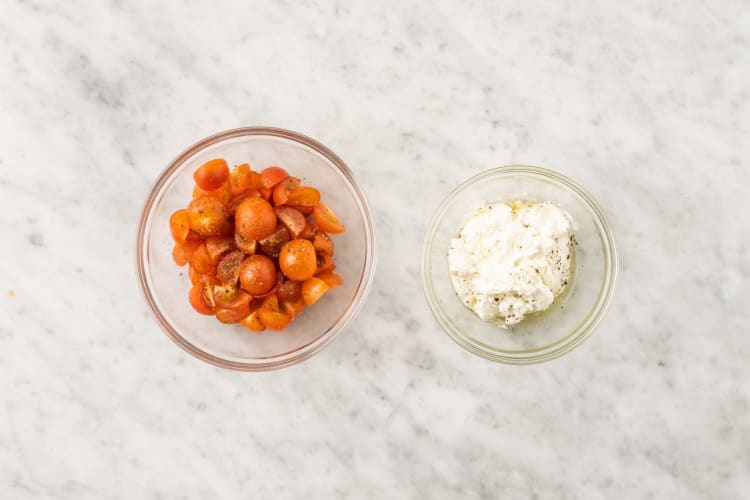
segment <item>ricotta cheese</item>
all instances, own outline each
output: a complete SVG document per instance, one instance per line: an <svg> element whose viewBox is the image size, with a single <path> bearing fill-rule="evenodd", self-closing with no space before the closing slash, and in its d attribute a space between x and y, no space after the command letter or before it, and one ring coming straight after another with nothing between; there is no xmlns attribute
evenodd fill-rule
<svg viewBox="0 0 750 500"><path fill-rule="evenodd" d="M483 320L505 327L519 323L527 314L546 310L567 286L570 276L572 247L575 242L571 217L561 208L549 202L538 203L517 201L492 203L477 210L461 228L458 237L452 240L448 255L449 270L454 289L460 299Z"/></svg>

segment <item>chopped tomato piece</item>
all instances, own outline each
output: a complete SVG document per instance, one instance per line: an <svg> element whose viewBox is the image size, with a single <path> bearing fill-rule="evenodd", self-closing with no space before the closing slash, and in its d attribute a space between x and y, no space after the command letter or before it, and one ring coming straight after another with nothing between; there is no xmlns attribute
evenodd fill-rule
<svg viewBox="0 0 750 500"><path fill-rule="evenodd" d="M302 285L302 296L304 301L307 306L310 306L317 302L329 289L329 285L324 281L318 278L312 278L305 281Z"/></svg>
<svg viewBox="0 0 750 500"><path fill-rule="evenodd" d="M315 207L320 201L320 193L316 188L308 186L303 186L295 189L289 193L287 203L292 206L305 207Z"/></svg>
<svg viewBox="0 0 750 500"><path fill-rule="evenodd" d="M284 206L278 207L275 210L279 221L284 225L289 232L292 238L299 238L306 226L307 221L304 215L297 210L291 207Z"/></svg>
<svg viewBox="0 0 750 500"><path fill-rule="evenodd" d="M206 239L206 247L210 258L215 264L224 253L234 248L234 238L226 236L211 236Z"/></svg>
<svg viewBox="0 0 750 500"><path fill-rule="evenodd" d="M197 186L194 187L192 195L193 199L206 196L219 199L223 204L229 201L231 197L231 193L229 188L228 183L223 185L216 190L208 191L203 190Z"/></svg>
<svg viewBox="0 0 750 500"><path fill-rule="evenodd" d="M179 243L175 243L172 254L173 260L177 265L181 267L187 264L188 260L187 255L185 249L185 245Z"/></svg>
<svg viewBox="0 0 750 500"><path fill-rule="evenodd" d="M197 272L201 274L208 274L213 273L214 267L207 250L205 244L200 244L198 247L188 258L190 264L195 270Z"/></svg>
<svg viewBox="0 0 750 500"><path fill-rule="evenodd" d="M264 331L265 327L261 320L260 321L259 309L252 310L252 307L251 312L247 317L240 321L241 325L253 331L260 332Z"/></svg>
<svg viewBox="0 0 750 500"><path fill-rule="evenodd" d="M190 221L187 210L182 209L173 213L170 217L169 225L172 236L175 242L180 243L184 243L186 240L190 232Z"/></svg>
<svg viewBox="0 0 750 500"><path fill-rule="evenodd" d="M313 223L309 220L305 218L305 226L300 235L300 237L309 240L313 240L315 235L317 231Z"/></svg>
<svg viewBox="0 0 750 500"><path fill-rule="evenodd" d="M277 166L270 166L261 171L261 176L264 188L269 189L274 187L290 175L282 168Z"/></svg>
<svg viewBox="0 0 750 500"><path fill-rule="evenodd" d="M238 232L235 232L235 243L238 248L247 254L251 255L256 253L257 244L257 240L249 240L240 235Z"/></svg>
<svg viewBox="0 0 750 500"><path fill-rule="evenodd" d="M251 171L249 164L245 163L240 165L235 166L230 173L228 182L230 193L233 196L255 187L251 184L252 180L250 175Z"/></svg>
<svg viewBox="0 0 750 500"><path fill-rule="evenodd" d="M283 312L292 319L300 315L304 311L305 303L301 296L294 300L280 301L280 307Z"/></svg>
<svg viewBox="0 0 750 500"><path fill-rule="evenodd" d="M277 295L280 301L293 301L301 297L301 289L302 283L298 281L287 280L278 288Z"/></svg>
<svg viewBox="0 0 750 500"><path fill-rule="evenodd" d="M334 254L334 247L333 242L329 236L325 232L317 231L313 239L313 245L316 251L317 252L324 255L333 256Z"/></svg>
<svg viewBox="0 0 750 500"><path fill-rule="evenodd" d="M219 199L208 196L202 196L193 200L188 207L187 212L189 219L190 228L199 234L205 236L217 235L221 233L225 230L226 216L224 205Z"/></svg>
<svg viewBox="0 0 750 500"><path fill-rule="evenodd" d="M286 203L289 198L290 193L300 186L300 179L293 177L288 177L282 181L274 188L273 197L274 205L278 207Z"/></svg>
<svg viewBox="0 0 750 500"><path fill-rule="evenodd" d="M245 258L245 253L239 250L235 250L227 254L219 260L217 267L216 278L222 283L232 284L233 285L237 283L240 273L240 268Z"/></svg>
<svg viewBox="0 0 750 500"><path fill-rule="evenodd" d="M286 314L281 312L277 298L274 294L265 299L262 305L258 311L261 321L268 329L277 330L283 330L291 321L291 317Z"/></svg>
<svg viewBox="0 0 750 500"><path fill-rule="evenodd" d="M318 227L325 232L334 234L343 233L345 229L336 216L325 204L321 202L314 207L312 215L315 222Z"/></svg>
<svg viewBox="0 0 750 500"><path fill-rule="evenodd" d="M228 324L238 323L249 315L249 307L247 304L243 307L233 309L217 308L215 313L218 320L223 323Z"/></svg>
<svg viewBox="0 0 750 500"><path fill-rule="evenodd" d="M261 252L270 257L277 258L281 251L282 247L290 238L289 231L283 226L278 226L274 232L266 238L259 241L260 248Z"/></svg>
<svg viewBox="0 0 750 500"><path fill-rule="evenodd" d="M228 214L234 214L237 208L244 199L249 198L261 198L262 196L258 190L253 188L250 188L234 196L232 196L226 204L225 207Z"/></svg>
<svg viewBox="0 0 750 500"><path fill-rule="evenodd" d="M332 271L325 271L315 276L319 279L325 282L329 287L331 289L335 288L343 284L343 280L341 276Z"/></svg>
<svg viewBox="0 0 750 500"><path fill-rule="evenodd" d="M252 297L247 293L239 288L235 285L228 285L214 285L214 298L217 306L227 309L236 309L244 307L250 304Z"/></svg>
<svg viewBox="0 0 750 500"><path fill-rule="evenodd" d="M316 258L317 267L315 273L316 275L327 271L331 271L335 270L336 266L332 258L328 255L318 254Z"/></svg>
<svg viewBox="0 0 750 500"><path fill-rule="evenodd" d="M205 315L213 315L213 309L207 300L205 292L206 286L202 284L197 284L192 287L189 294L190 305L199 313Z"/></svg>
<svg viewBox="0 0 750 500"><path fill-rule="evenodd" d="M210 191L218 189L227 182L230 173L227 163L224 159L213 159L204 164L196 170L193 177L198 187L205 191Z"/></svg>

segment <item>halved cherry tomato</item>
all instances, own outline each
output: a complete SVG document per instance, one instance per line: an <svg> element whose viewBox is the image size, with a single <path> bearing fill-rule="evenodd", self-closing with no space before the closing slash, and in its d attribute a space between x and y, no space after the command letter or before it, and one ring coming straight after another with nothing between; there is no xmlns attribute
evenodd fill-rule
<svg viewBox="0 0 750 500"><path fill-rule="evenodd" d="M288 316L293 319L298 316L304 311L305 303L301 296L295 300L287 301L281 301L279 302L281 310Z"/></svg>
<svg viewBox="0 0 750 500"><path fill-rule="evenodd" d="M306 305L310 306L317 302L329 289L329 285L324 281L318 278L311 278L302 283L302 296Z"/></svg>
<svg viewBox="0 0 750 500"><path fill-rule="evenodd" d="M332 271L325 271L315 276L319 279L325 282L329 287L331 289L335 288L343 284L343 280L341 276Z"/></svg>
<svg viewBox="0 0 750 500"><path fill-rule="evenodd" d="M217 189L210 191L206 191L197 186L194 187L192 195L193 199L201 197L206 196L219 199L223 203L228 202L231 197L231 194L228 183L226 183Z"/></svg>
<svg viewBox="0 0 750 500"><path fill-rule="evenodd" d="M301 296L301 289L302 283L298 281L287 280L280 286L276 293L280 301L293 301L299 299Z"/></svg>
<svg viewBox="0 0 750 500"><path fill-rule="evenodd" d="M276 258L280 254L282 247L290 238L289 231L282 225L276 227L276 229L272 234L258 242L259 243L261 252L270 257Z"/></svg>
<svg viewBox="0 0 750 500"><path fill-rule="evenodd" d="M240 321L241 325L253 331L260 332L264 331L265 327L260 319L259 312L260 304L255 303L251 303L250 308L250 313L247 317Z"/></svg>
<svg viewBox="0 0 750 500"><path fill-rule="evenodd" d="M257 190L264 188L263 180L260 172L252 171L251 169L250 176L250 185Z"/></svg>
<svg viewBox="0 0 750 500"><path fill-rule="evenodd" d="M206 247L210 258L215 264L224 253L234 248L234 238L227 236L211 236L206 239Z"/></svg>
<svg viewBox="0 0 750 500"><path fill-rule="evenodd" d="M317 269L316 267L315 275L317 275L327 271L331 271L335 270L336 266L331 256L327 255L317 254L316 259Z"/></svg>
<svg viewBox="0 0 750 500"><path fill-rule="evenodd" d="M316 188L308 186L303 186L295 189L288 194L287 204L292 206L305 207L315 207L320 201L320 193Z"/></svg>
<svg viewBox="0 0 750 500"><path fill-rule="evenodd" d="M300 235L300 237L309 240L313 240L315 235L317 231L314 225L310 220L306 218L305 221L305 226L303 230Z"/></svg>
<svg viewBox="0 0 750 500"><path fill-rule="evenodd" d="M232 284L236 284L240 273L240 268L245 258L245 253L239 250L235 250L230 252L218 261L216 276L221 283Z"/></svg>
<svg viewBox="0 0 750 500"><path fill-rule="evenodd" d="M213 308L206 299L205 292L206 286L202 284L197 284L192 287L189 293L189 300L192 307L201 314L206 315L213 315Z"/></svg>
<svg viewBox="0 0 750 500"><path fill-rule="evenodd" d="M284 244L279 255L279 267L284 275L291 280L302 281L313 277L317 269L315 249L310 241L302 239L296 239Z"/></svg>
<svg viewBox="0 0 750 500"><path fill-rule="evenodd" d="M217 319L222 323L229 324L238 323L249 315L249 307L246 303L243 307L232 309L228 309L217 307L215 314Z"/></svg>
<svg viewBox="0 0 750 500"><path fill-rule="evenodd" d="M181 267L187 264L188 260L184 245L179 243L175 243L172 254L173 260L177 265Z"/></svg>
<svg viewBox="0 0 750 500"><path fill-rule="evenodd" d="M235 285L214 285L213 289L215 302L217 306L227 309L237 309L249 305L252 300L252 296L240 289Z"/></svg>
<svg viewBox="0 0 750 500"><path fill-rule="evenodd" d="M282 168L277 166L270 166L261 171L261 176L264 188L269 189L274 187L290 175Z"/></svg>
<svg viewBox="0 0 750 500"><path fill-rule="evenodd" d="M234 214L237 208L242 201L247 198L258 198L263 197L258 190L253 188L250 188L236 195L231 197L225 206L227 213Z"/></svg>
<svg viewBox="0 0 750 500"><path fill-rule="evenodd" d="M292 207L296 209L299 211L306 217L312 215L314 207L310 206L294 206Z"/></svg>
<svg viewBox="0 0 750 500"><path fill-rule="evenodd" d="M315 222L320 229L328 233L338 234L339 233L343 233L345 229L336 216L325 204L321 202L314 207L312 215Z"/></svg>
<svg viewBox="0 0 750 500"><path fill-rule="evenodd" d="M248 240L260 240L267 237L273 233L276 228L276 213L269 202L261 198L246 198L238 206L235 213L235 221L236 231L243 237Z"/></svg>
<svg viewBox="0 0 750 500"><path fill-rule="evenodd" d="M209 274L214 271L214 267L207 250L205 244L200 244L198 247L188 258L190 264L195 270L197 272L201 274Z"/></svg>
<svg viewBox="0 0 750 500"><path fill-rule="evenodd" d="M189 218L190 228L199 234L205 236L219 235L225 228L226 222L226 214L223 203L218 199L208 196L202 196L192 200L187 210Z"/></svg>
<svg viewBox="0 0 750 500"><path fill-rule="evenodd" d="M212 274L203 274L199 273L191 266L189 266L189 276L192 284L195 285L199 284L206 285L215 286L216 282L215 276Z"/></svg>
<svg viewBox="0 0 750 500"><path fill-rule="evenodd" d="M213 159L204 164L196 170L193 177L198 187L205 191L211 191L219 188L226 182L229 177L230 172L227 163L224 159Z"/></svg>
<svg viewBox="0 0 750 500"><path fill-rule="evenodd" d="M281 312L279 306L278 299L274 294L265 299L258 312L261 321L268 329L279 330L285 329L291 321L291 317Z"/></svg>
<svg viewBox="0 0 750 500"><path fill-rule="evenodd" d="M242 288L252 295L261 295L267 292L273 288L277 281L277 273L275 264L271 259L263 255L252 255L244 259L239 269L239 278Z"/></svg>
<svg viewBox="0 0 750 500"><path fill-rule="evenodd" d="M243 192L248 189L254 188L256 186L251 185L251 178L250 174L251 170L249 164L246 163L236 166L232 169L229 175L228 185L229 185L230 192L233 196Z"/></svg>
<svg viewBox="0 0 750 500"><path fill-rule="evenodd" d="M317 253L330 256L334 256L334 247L333 242L329 236L325 232L317 231L313 239L313 245Z"/></svg>
<svg viewBox="0 0 750 500"><path fill-rule="evenodd" d="M279 221L287 228L292 238L299 238L305 227L307 222L305 216L295 209L290 207L285 206L277 207L275 210Z"/></svg>
<svg viewBox="0 0 750 500"><path fill-rule="evenodd" d="M300 186L300 179L293 177L288 177L282 181L274 188L273 197L274 205L278 207L287 202L290 193Z"/></svg>
<svg viewBox="0 0 750 500"><path fill-rule="evenodd" d="M257 240L249 240L240 235L238 232L235 232L235 243L238 248L247 254L255 254L257 246Z"/></svg>
<svg viewBox="0 0 750 500"><path fill-rule="evenodd" d="M277 272L277 277L276 282L272 288L263 294L253 295L253 299L256 300L260 299L264 299L271 295L275 295L278 290L284 281L283 275L281 272Z"/></svg>
<svg viewBox="0 0 750 500"><path fill-rule="evenodd" d="M175 242L180 243L184 243L186 240L190 232L190 220L186 209L182 209L173 213L170 217L169 225L172 236Z"/></svg>

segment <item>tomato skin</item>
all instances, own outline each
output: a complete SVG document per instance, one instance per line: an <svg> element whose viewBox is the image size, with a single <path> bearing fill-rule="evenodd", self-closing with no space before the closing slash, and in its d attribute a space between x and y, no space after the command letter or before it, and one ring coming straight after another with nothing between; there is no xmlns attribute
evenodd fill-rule
<svg viewBox="0 0 750 500"><path fill-rule="evenodd" d="M187 212L189 219L190 228L202 236L212 236L221 234L225 230L226 220L226 214L224 205L219 199L208 196L202 196L192 200L188 207Z"/></svg>
<svg viewBox="0 0 750 500"><path fill-rule="evenodd" d="M200 244L198 247L188 258L190 265L194 268L197 273L204 274L211 274L214 270L214 266L207 251L205 244Z"/></svg>
<svg viewBox="0 0 750 500"><path fill-rule="evenodd" d="M274 188L273 197L274 206L278 207L286 203L289 198L289 194L298 187L299 187L301 182L300 179L293 177L288 177L282 181Z"/></svg>
<svg viewBox="0 0 750 500"><path fill-rule="evenodd" d="M291 207L284 206L278 207L278 205L275 209L277 215L277 219L286 227L293 239L299 238L306 226L307 221L304 215L297 210Z"/></svg>
<svg viewBox="0 0 750 500"><path fill-rule="evenodd" d="M308 186L303 186L295 189L289 193L287 203L292 206L303 207L315 207L320 201L320 193L316 188Z"/></svg>
<svg viewBox="0 0 750 500"><path fill-rule="evenodd" d="M315 235L317 231L314 225L310 220L306 218L305 221L305 226L299 237L304 239L313 240Z"/></svg>
<svg viewBox="0 0 750 500"><path fill-rule="evenodd" d="M301 296L294 300L280 301L280 307L283 312L288 316L293 319L298 316L304 311L305 305L304 301Z"/></svg>
<svg viewBox="0 0 750 500"><path fill-rule="evenodd" d="M242 251L236 250L227 254L218 262L216 276L219 282L232 285L236 284L239 278L240 270L242 264L245 258L245 254Z"/></svg>
<svg viewBox="0 0 750 500"><path fill-rule="evenodd" d="M173 238L176 243L184 243L189 235L190 231L190 220L186 209L181 209L173 213L170 217L169 224L171 233Z"/></svg>
<svg viewBox="0 0 750 500"><path fill-rule="evenodd" d="M248 240L260 240L269 236L273 233L276 228L276 213L269 202L261 198L246 198L238 206L235 213L235 230L244 238Z"/></svg>
<svg viewBox="0 0 750 500"><path fill-rule="evenodd" d="M287 280L280 286L276 293L280 301L295 301L301 297L301 289L302 283L298 281Z"/></svg>
<svg viewBox="0 0 750 500"><path fill-rule="evenodd" d="M258 311L261 321L265 326L267 328L273 330L282 330L288 326L291 321L291 317L281 312L279 306L278 299L274 294L266 298Z"/></svg>
<svg viewBox="0 0 750 500"><path fill-rule="evenodd" d="M317 268L315 249L310 241L302 239L296 239L286 243L282 246L279 258L279 266L282 272L287 278L297 281L303 281L313 277Z"/></svg>
<svg viewBox="0 0 750 500"><path fill-rule="evenodd" d="M231 196L234 196L254 187L251 183L252 181L250 173L251 171L249 164L243 162L243 164L235 166L231 171L229 175L228 184Z"/></svg>
<svg viewBox="0 0 750 500"><path fill-rule="evenodd" d="M289 231L283 226L278 226L274 232L266 238L257 242L260 246L261 252L270 257L277 258L279 255L283 245L290 240Z"/></svg>
<svg viewBox="0 0 750 500"><path fill-rule="evenodd" d="M222 186L228 180L230 172L226 160L218 158L210 160L204 164L195 171L193 176L197 186L206 191L214 190Z"/></svg>
<svg viewBox="0 0 750 500"><path fill-rule="evenodd" d="M282 168L277 166L270 166L261 171L261 177L264 189L270 189L274 187L290 175Z"/></svg>
<svg viewBox="0 0 750 500"><path fill-rule="evenodd" d="M231 197L231 195L228 184L225 184L214 190L208 191L203 190L197 186L194 187L192 195L193 199L205 196L219 199L222 203L226 203Z"/></svg>
<svg viewBox="0 0 750 500"><path fill-rule="evenodd" d="M344 227L336 216L325 204L321 202L314 207L312 214L316 225L322 230L328 233L337 234L342 233L345 231Z"/></svg>
<svg viewBox="0 0 750 500"><path fill-rule="evenodd" d="M316 277L324 282L329 286L329 290L337 287L343 285L343 280L340 275L339 275L334 272L329 270L330 271L325 271L317 275Z"/></svg>
<svg viewBox="0 0 750 500"><path fill-rule="evenodd" d="M242 236L237 232L235 232L235 243L237 247L245 253L251 255L256 253L257 247L257 240L248 240Z"/></svg>
<svg viewBox="0 0 750 500"><path fill-rule="evenodd" d="M264 294L271 290L277 282L277 277L276 266L270 258L262 255L251 255L245 259L240 266L239 271L239 278L242 288L250 294L255 296Z"/></svg>
<svg viewBox="0 0 750 500"><path fill-rule="evenodd" d="M318 278L312 278L305 281L302 285L302 296L304 301L307 306L310 306L314 304L328 291L329 287L326 282Z"/></svg>
<svg viewBox="0 0 750 500"><path fill-rule="evenodd" d="M233 215L235 214L236 210L243 200L247 198L258 198L262 197L260 192L256 189L250 188L231 197L227 202L225 207L228 214Z"/></svg>
<svg viewBox="0 0 750 500"><path fill-rule="evenodd" d="M325 232L319 231L315 233L313 240L313 245L317 253L324 255L333 256L334 254L334 246L333 242L329 236Z"/></svg>
<svg viewBox="0 0 750 500"><path fill-rule="evenodd" d="M243 307L234 309L217 308L215 313L217 320L223 323L228 324L238 323L249 315L249 307L247 304Z"/></svg>
<svg viewBox="0 0 750 500"><path fill-rule="evenodd" d="M328 255L317 254L316 259L317 267L315 273L317 275L326 272L335 270L336 266L332 258Z"/></svg>
<svg viewBox="0 0 750 500"><path fill-rule="evenodd" d="M234 238L226 236L211 236L206 239L206 247L210 258L213 263L217 263L220 257L226 252L234 248Z"/></svg>
<svg viewBox="0 0 750 500"><path fill-rule="evenodd" d="M261 320L260 321L259 309L251 310L250 314L245 318L240 321L241 325L253 331L257 332L261 332L265 330L265 327Z"/></svg>
<svg viewBox="0 0 750 500"><path fill-rule="evenodd" d="M192 287L189 293L189 300L192 307L199 313L205 315L213 315L213 309L207 301L205 295L206 285L198 284Z"/></svg>
<svg viewBox="0 0 750 500"><path fill-rule="evenodd" d="M179 243L175 243L172 254L172 257L175 264L181 267L187 264L188 260L187 255L185 251L185 246Z"/></svg>
<svg viewBox="0 0 750 500"><path fill-rule="evenodd" d="M248 306L252 300L252 296L240 289L235 285L216 285L213 287L216 306L226 309L239 309Z"/></svg>

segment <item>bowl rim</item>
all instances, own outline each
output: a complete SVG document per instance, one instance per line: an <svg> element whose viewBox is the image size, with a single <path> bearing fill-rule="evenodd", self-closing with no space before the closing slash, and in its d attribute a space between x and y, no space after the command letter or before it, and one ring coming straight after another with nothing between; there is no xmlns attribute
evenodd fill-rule
<svg viewBox="0 0 750 500"><path fill-rule="evenodd" d="M440 203L429 223L422 243L420 263L420 274L424 296L433 315L447 335L463 348L472 353L485 359L500 363L515 365L524 365L540 363L560 357L574 349L590 337L608 309L613 296L618 274L618 258L613 234L602 209L596 201L581 185L564 175L547 168L516 164L492 168L479 173L465 180L452 190ZM449 204L458 194L489 177L501 176L508 174L520 174L536 176L554 181L571 190L582 199L594 215L605 252L605 270L601 288L594 307L583 321L572 332L562 339L541 348L527 351L508 351L498 350L494 352L483 349L478 345L468 340L438 306L433 284L429 270L432 264L430 253L434 238Z"/></svg>
<svg viewBox="0 0 750 500"><path fill-rule="evenodd" d="M266 371L292 366L317 354L339 336L359 313L372 287L377 258L376 253L374 221L365 194L355 179L351 170L339 156L323 144L303 134L282 128L262 126L250 126L226 130L201 139L183 151L167 164L151 186L138 221L136 240L136 273L141 290L152 314L165 334L182 349L193 356L217 367L239 371ZM283 138L308 147L324 157L340 171L353 189L365 224L365 253L363 270L352 301L334 323L316 339L293 350L272 356L256 358L254 362L241 362L223 358L207 352L191 343L174 328L162 313L156 302L146 271L149 250L146 230L151 219L154 203L165 185L188 158L208 147L223 141L245 136L265 136Z"/></svg>

